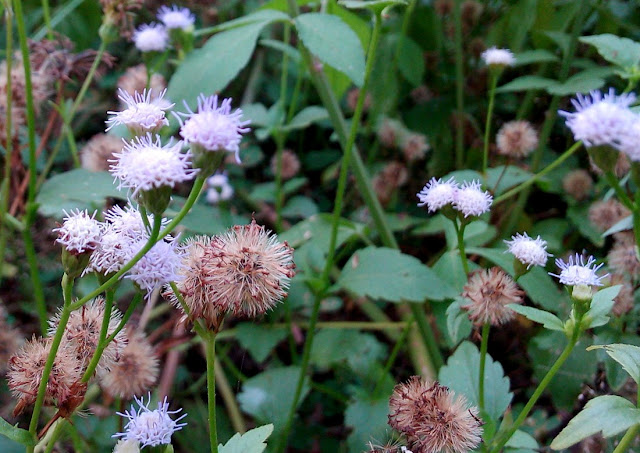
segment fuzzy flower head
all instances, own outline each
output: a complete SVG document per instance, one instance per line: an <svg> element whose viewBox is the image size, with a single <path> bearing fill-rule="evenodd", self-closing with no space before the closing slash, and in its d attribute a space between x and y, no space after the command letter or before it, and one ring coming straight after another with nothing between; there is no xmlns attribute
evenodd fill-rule
<svg viewBox="0 0 640 453"><path fill-rule="evenodd" d="M596 261L593 256L589 256L586 261L584 257L576 253L575 256L570 256L567 264L561 259L555 259L556 266L561 270L560 274L548 273L553 276L559 278L560 283L569 286L575 286L579 285L588 286L603 286L601 280L609 274L599 277L596 273L604 264L595 265Z"/></svg>
<svg viewBox="0 0 640 453"><path fill-rule="evenodd" d="M118 188L132 188L134 197L139 191L148 191L165 187L173 188L176 184L190 180L195 176L197 170L190 167L191 153L181 153L182 141L174 145L170 143L163 147L158 136L153 140L150 134L145 137L136 137L124 146L122 152L113 154L115 158L110 170L114 177L120 181Z"/></svg>
<svg viewBox="0 0 640 453"><path fill-rule="evenodd" d="M427 206L429 212L433 212L446 206L453 203L456 197L456 193L459 189L458 185L452 176L449 180L445 181L441 179L432 178L417 195L420 202L417 206Z"/></svg>
<svg viewBox="0 0 640 453"><path fill-rule="evenodd" d="M165 111L174 105L162 99L167 89L162 90L159 95L152 97L152 89L147 90L145 88L142 93L136 92L132 95L120 88L118 90L118 97L122 102L125 109L121 111L108 111L107 114L113 116L106 121L108 131L117 125L123 124L135 135L140 135L149 132L156 132L169 123L165 116Z"/></svg>
<svg viewBox="0 0 640 453"><path fill-rule="evenodd" d="M223 173L217 173L207 179L207 188L206 198L208 202L215 205L222 201L226 201L232 198L234 193L234 189L229 183L227 175Z"/></svg>
<svg viewBox="0 0 640 453"><path fill-rule="evenodd" d="M619 149L621 151L633 162L640 162L640 115L635 114L631 127L627 129L626 134L622 137Z"/></svg>
<svg viewBox="0 0 640 453"><path fill-rule="evenodd" d="M160 241L153 246L131 269L124 277L133 281L141 290L146 291L146 298L150 296L153 290L165 284L179 279L178 270L182 264L181 255L182 251L178 244L178 239ZM143 239L134 244L131 249L131 257L144 247L146 240Z"/></svg>
<svg viewBox="0 0 640 453"><path fill-rule="evenodd" d="M540 266L544 267L550 254L546 252L547 242L542 239L538 236L534 239L529 237L527 233L522 234L518 233L509 241L505 240L504 242L508 245L508 252L512 254L517 259L529 269L533 266Z"/></svg>
<svg viewBox="0 0 640 453"><path fill-rule="evenodd" d="M153 23L149 24L143 24L133 33L133 40L137 49L142 52L151 52L153 51L162 52L168 48L169 36L165 27L165 26L158 24Z"/></svg>
<svg viewBox="0 0 640 453"><path fill-rule="evenodd" d="M140 446L138 441L134 439L126 440L122 439L119 440L114 448L113 453L140 453Z"/></svg>
<svg viewBox="0 0 640 453"><path fill-rule="evenodd" d="M484 51L481 55L481 57L487 66L494 67L500 67L513 66L515 63L515 58L513 53L508 49L499 49L494 46Z"/></svg>
<svg viewBox="0 0 640 453"><path fill-rule="evenodd" d="M154 410L149 409L149 405L152 397L149 393L149 403L145 404L143 399L134 398L139 407L137 410L133 404L130 410L123 413L117 412L118 415L125 417L128 421L125 427L126 432L122 433L117 433L111 437L118 437L128 440L137 440L141 445L141 447L163 445L170 444L172 434L186 426L186 423L177 423L188 414L184 414L174 420L170 416L179 413L182 409L171 411L168 410L169 406L166 395L162 403L158 402L158 408Z"/></svg>
<svg viewBox="0 0 640 453"><path fill-rule="evenodd" d="M186 142L204 152L225 151L235 153L236 161L240 164L239 153L239 145L243 134L250 130L247 126L250 121L242 121L242 112L239 108L231 112L231 98L224 99L219 105L217 94L206 98L202 93L198 99L197 113L192 112L185 103L188 113L180 113L179 115L185 118L181 123L180 134Z"/></svg>
<svg viewBox="0 0 640 453"><path fill-rule="evenodd" d="M486 270L481 270L471 274L467 283L464 287L462 296L470 301L467 305L461 306L468 311L469 317L476 325L483 325L488 323L494 326L502 325L514 318L515 312L508 307L509 304L521 304L523 293L509 276L497 267Z"/></svg>
<svg viewBox="0 0 640 453"><path fill-rule="evenodd" d="M465 218L472 216L479 216L489 211L493 198L489 192L481 190L481 184L478 180L470 182L466 182L456 191L453 203L453 207L464 215Z"/></svg>
<svg viewBox="0 0 640 453"><path fill-rule="evenodd" d="M501 127L496 136L496 141L497 149L499 154L518 159L526 158L538 145L538 135L536 131L528 121L520 120L516 121L511 121L506 123Z"/></svg>
<svg viewBox="0 0 640 453"><path fill-rule="evenodd" d="M86 252L90 252L96 249L100 241L101 232L100 228L100 224L95 218L95 212L90 216L87 211L75 210L77 211L64 212L66 216L61 226L52 230L58 233L58 237L56 241L64 246L66 250L74 254L81 254Z"/></svg>
<svg viewBox="0 0 640 453"><path fill-rule="evenodd" d="M463 396L456 396L454 392L437 382L426 381L417 376L413 376L407 382L396 385L390 398L388 420L390 426L405 435L411 449L415 453L430 453L434 452L453 453L466 453L476 448L481 441L482 429L482 422L477 418L478 411L476 407L470 407Z"/></svg>
<svg viewBox="0 0 640 453"><path fill-rule="evenodd" d="M165 5L160 8L158 12L157 17L164 25L168 29L181 29L185 31L189 31L192 30L195 22L195 15L187 8L181 8L175 5L170 8Z"/></svg>
<svg viewBox="0 0 640 453"><path fill-rule="evenodd" d="M628 107L637 99L633 93L627 93L617 96L611 88L604 96L600 91L591 91L590 95L585 96L581 94L571 101L576 110L575 112L559 111L559 114L566 118L566 124L571 130L576 141L582 140L586 147L609 145L619 150L622 144L622 139L628 135L628 131L633 128L637 120L636 116Z"/></svg>

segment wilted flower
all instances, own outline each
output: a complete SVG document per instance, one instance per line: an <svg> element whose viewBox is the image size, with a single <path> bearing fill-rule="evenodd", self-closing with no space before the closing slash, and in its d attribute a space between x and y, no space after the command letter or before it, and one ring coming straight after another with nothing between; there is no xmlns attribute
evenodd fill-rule
<svg viewBox="0 0 640 453"><path fill-rule="evenodd" d="M474 181L470 182L465 182L455 193L455 197L453 203L453 207L464 215L465 218L469 216L478 216L489 211L493 198L489 192L481 190L481 183L478 181Z"/></svg>
<svg viewBox="0 0 640 453"><path fill-rule="evenodd" d="M496 143L499 154L518 159L521 159L529 155L538 145L538 134L528 121L520 120L506 123L501 127L496 136Z"/></svg>
<svg viewBox="0 0 640 453"><path fill-rule="evenodd" d="M73 210L68 213L64 210L65 216L63 224L59 227L52 230L58 233L58 237L55 241L61 244L70 252L74 254L80 254L93 251L99 244L101 235L100 224L95 218L95 212L90 216L87 211Z"/></svg>
<svg viewBox="0 0 640 453"><path fill-rule="evenodd" d="M509 304L518 304L522 302L523 291L519 289L513 280L499 268L494 267L487 270L480 270L471 274L468 281L463 290L462 296L470 300L469 304L461 306L469 312L469 318L475 323L481 325L488 323L495 327L512 320L516 313L508 307Z"/></svg>
<svg viewBox="0 0 640 453"><path fill-rule="evenodd" d="M178 413L183 409L172 411L168 411L169 405L166 395L162 403L158 402L158 409L152 410L148 407L152 397L149 393L149 403L144 404L144 399L135 398L136 403L141 407L137 409L132 405L130 410L123 413L117 412L118 415L125 417L128 421L125 427L126 432L122 433L117 433L111 437L120 437L126 440L135 440L141 443L141 447L163 445L170 444L172 434L186 426L186 423L177 423L188 414L184 414L174 420L169 416Z"/></svg>
<svg viewBox="0 0 640 453"><path fill-rule="evenodd" d="M435 452L454 453L466 453L476 448L481 441L482 429L482 422L477 418L478 410L474 407L469 407L463 396L456 396L454 392L437 382L424 381L417 376L412 376L407 382L396 385L391 396L389 404L389 423L391 427L406 435L411 450L415 453L431 453Z"/></svg>
<svg viewBox="0 0 640 453"><path fill-rule="evenodd" d="M187 8L181 8L175 5L170 8L164 5L159 9L157 17L164 25L168 29L176 29L178 28L187 31L193 29L195 21L195 15Z"/></svg>
<svg viewBox="0 0 640 453"><path fill-rule="evenodd" d="M226 201L232 198L234 191L233 187L229 184L228 177L223 173L217 173L207 179L207 183L208 189L206 195L207 201L212 204L217 204L221 201Z"/></svg>
<svg viewBox="0 0 640 453"><path fill-rule="evenodd" d="M156 51L161 52L167 49L168 45L169 37L166 29L163 25L153 23L149 24L143 24L133 33L133 40L136 48L142 52L147 52Z"/></svg>
<svg viewBox="0 0 640 453"><path fill-rule="evenodd" d="M433 212L443 207L453 203L455 200L456 193L460 188L453 177L446 181L434 178L431 179L417 195L420 201L419 206L427 205L429 212Z"/></svg>
<svg viewBox="0 0 640 453"><path fill-rule="evenodd" d="M114 135L100 133L92 137L85 145L80 152L80 158L82 167L93 172L108 171L111 164L107 161L114 159L114 153L121 152L124 145L122 139Z"/></svg>
<svg viewBox="0 0 640 453"><path fill-rule="evenodd" d="M534 239L528 236L526 232L523 234L518 233L509 241L505 240L504 242L508 245L508 252L514 255L514 257L527 266L527 270L532 266L540 266L544 267L550 254L546 252L547 243L538 236Z"/></svg>
<svg viewBox="0 0 640 453"><path fill-rule="evenodd" d="M149 132L156 132L169 123L165 116L165 110L173 106L173 104L168 104L162 99L166 91L166 89L161 92L157 97L152 98L152 90L143 90L142 94L136 91L133 96L119 88L119 98L126 107L123 111L109 111L106 113L113 116L106 121L107 127L107 131L119 124L123 124L128 128L136 135L140 135Z"/></svg>
<svg viewBox="0 0 640 453"><path fill-rule="evenodd" d="M481 56L487 66L493 66L500 67L513 66L515 63L515 58L512 52L508 49L499 49L494 46L484 51Z"/></svg>
<svg viewBox="0 0 640 453"><path fill-rule="evenodd" d="M562 271L558 274L549 273L549 275L559 278L560 283L570 286L582 285L589 286L603 286L601 279L605 276L598 276L596 273L604 264L595 265L596 260L593 256L589 256L586 262L583 256L576 253L575 256L570 256L567 264L561 259L555 259L556 266Z"/></svg>

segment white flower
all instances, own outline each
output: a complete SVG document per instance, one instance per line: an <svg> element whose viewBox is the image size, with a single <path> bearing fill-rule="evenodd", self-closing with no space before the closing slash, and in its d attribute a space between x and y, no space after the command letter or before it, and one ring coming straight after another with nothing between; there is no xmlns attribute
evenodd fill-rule
<svg viewBox="0 0 640 453"><path fill-rule="evenodd" d="M515 62L515 58L513 54L510 50L506 49L499 49L494 46L486 50L481 54L481 58L483 59L486 65L491 66L493 65L498 66L513 66Z"/></svg>
<svg viewBox="0 0 640 453"><path fill-rule="evenodd" d="M112 155L117 159L109 161L114 163L110 169L115 178L120 180L119 188L125 187L134 189L134 196L141 190L146 191L166 186L173 187L177 184L192 179L199 170L191 168L190 153L181 153L182 142L162 147L159 136L153 141L150 134L145 137L136 137L130 142L125 144L122 151Z"/></svg>
<svg viewBox="0 0 640 453"><path fill-rule="evenodd" d="M446 181L446 182L441 179L436 179L435 177L431 179L417 195L420 201L417 206L427 205L429 213L435 211L445 206L454 202L456 192L459 188L453 177Z"/></svg>
<svg viewBox="0 0 640 453"><path fill-rule="evenodd" d="M140 449L139 442L134 439L126 440L121 438L117 443L112 453L139 453Z"/></svg>
<svg viewBox="0 0 640 453"><path fill-rule="evenodd" d="M251 130L244 126L249 125L249 121L241 121L242 111L238 109L231 113L231 98L224 99L218 107L218 99L217 94L206 98L202 93L198 99L197 113L192 112L185 102L188 113L178 113L187 118L183 123L179 116L181 123L180 135L190 144L198 146L207 151L226 151L235 153L237 162L239 162L239 144L243 134Z"/></svg>
<svg viewBox="0 0 640 453"><path fill-rule="evenodd" d="M469 216L478 216L489 211L493 198L489 192L481 190L481 185L479 181L474 181L470 182L465 182L456 192L453 207L464 215L465 218Z"/></svg>
<svg viewBox="0 0 640 453"><path fill-rule="evenodd" d="M631 161L638 162L640 161L640 116L635 115L635 119L632 124L621 137L620 140L619 150L625 153Z"/></svg>
<svg viewBox="0 0 640 453"><path fill-rule="evenodd" d="M604 265L602 264L595 266L596 259L592 256L589 256L585 264L584 256L575 253L575 257L570 255L568 263L560 259L555 260L556 265L561 271L559 275L551 273L548 274L558 278L561 284L572 286L580 285L595 286L602 286L601 279L607 276L608 274L600 277L595 273Z"/></svg>
<svg viewBox="0 0 640 453"><path fill-rule="evenodd" d="M60 243L70 252L79 254L94 250L100 242L101 231L99 222L95 218L95 212L90 216L87 211L76 210L69 213L63 211L66 216L62 225L58 228L52 230L58 233L58 237L55 241Z"/></svg>
<svg viewBox="0 0 640 453"><path fill-rule="evenodd" d="M232 198L234 191L233 187L229 184L227 175L223 173L217 173L207 179L208 190L206 196L207 201L212 204L217 204L221 201L226 201Z"/></svg>
<svg viewBox="0 0 640 453"><path fill-rule="evenodd" d="M192 29L195 22L195 15L187 8L180 8L174 4L171 8L163 6L159 9L157 17L165 26L168 29L175 29L179 28L186 31Z"/></svg>
<svg viewBox="0 0 640 453"><path fill-rule="evenodd" d="M138 411L132 404L131 410L123 413L117 412L118 415L125 417L128 421L125 427L126 432L122 433L116 433L111 437L120 437L126 440L134 440L139 441L142 447L163 445L170 444L172 434L186 426L186 423L177 423L188 414L184 414L173 421L170 416L179 413L182 409L171 411L168 410L169 405L166 396L162 403L158 402L158 409L152 411L148 407L152 398L149 393L149 403L144 404L144 399L135 398L136 403L141 407Z"/></svg>
<svg viewBox="0 0 640 453"><path fill-rule="evenodd" d="M152 97L152 90L144 90L142 94L135 92L133 96L120 88L118 97L126 108L121 111L109 111L106 113L113 116L106 121L108 131L117 125L122 124L126 126L137 134L148 132L155 132L169 124L165 116L165 111L174 105L163 99L166 89L161 92L158 97Z"/></svg>
<svg viewBox="0 0 640 453"><path fill-rule="evenodd" d="M547 261L548 257L553 255L548 254L546 250L547 242L541 239L539 235L536 239L529 237L527 233L521 234L519 233L513 236L511 241L504 241L508 246L507 252L511 253L522 263L527 265L527 269L534 265L541 266L545 266Z"/></svg>
<svg viewBox="0 0 640 453"><path fill-rule="evenodd" d="M170 282L179 280L179 270L182 265L181 249L178 245L178 240L172 238L168 241L162 240L155 244L128 272L124 277L131 280L135 283L143 290L147 292L147 298L154 289ZM129 259L139 252L147 241L142 239L133 244L129 250L130 255Z"/></svg>
<svg viewBox="0 0 640 453"><path fill-rule="evenodd" d="M117 205L113 207L104 213L104 217L108 224L108 229L134 241L142 238L146 239L149 235L142 218L139 210L128 204L124 209ZM161 228L163 228L169 223L169 219L163 218L161 222ZM150 214L147 217L149 225L152 225L154 221L154 216Z"/></svg>
<svg viewBox="0 0 640 453"><path fill-rule="evenodd" d="M608 145L620 149L622 140L628 133L629 129L634 127L637 117L628 107L635 101L636 97L633 93L626 93L616 97L614 89L610 89L608 93L603 95L600 91L592 91L587 97L577 93L577 98L570 100L577 111L573 113L559 110L559 114L567 118L566 124L571 130L576 141L582 140L586 147Z"/></svg>
<svg viewBox="0 0 640 453"><path fill-rule="evenodd" d="M136 48L142 52L156 51L161 52L167 49L168 45L169 37L166 29L163 25L152 23L150 24L143 24L133 33L133 40Z"/></svg>

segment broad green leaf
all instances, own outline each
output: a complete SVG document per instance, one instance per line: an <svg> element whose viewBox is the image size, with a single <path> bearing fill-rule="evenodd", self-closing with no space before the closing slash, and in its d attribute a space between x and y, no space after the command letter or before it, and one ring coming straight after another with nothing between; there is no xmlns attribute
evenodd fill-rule
<svg viewBox="0 0 640 453"><path fill-rule="evenodd" d="M226 210L221 209L215 206L211 206L201 203L196 203L185 217L181 223L184 228L190 232L200 234L215 235L223 232L227 229L234 225L249 223L250 219L246 217L233 214ZM175 216L180 210L186 200L182 197L174 196L170 205L165 214L168 216Z"/></svg>
<svg viewBox="0 0 640 453"><path fill-rule="evenodd" d="M447 322L447 330L452 344L456 344L464 338L468 337L472 330L472 324L468 316L468 312L462 309L461 306L469 302L461 297L456 297L446 310Z"/></svg>
<svg viewBox="0 0 640 453"><path fill-rule="evenodd" d="M497 233L496 227L483 220L476 220L466 226L464 233L464 242L467 247L475 247L484 245L494 239ZM444 224L448 249L457 249L458 245L458 240L455 228L452 222L448 221Z"/></svg>
<svg viewBox="0 0 640 453"><path fill-rule="evenodd" d="M422 48L417 43L407 36L400 36L397 42L398 47L397 52L398 68L400 72L414 87L422 84L425 71L425 67Z"/></svg>
<svg viewBox="0 0 640 453"><path fill-rule="evenodd" d="M610 34L602 34L600 35L586 36L579 38L580 41L595 46L600 55L608 61L624 69L632 68L640 63L640 43L634 41L630 39Z"/></svg>
<svg viewBox="0 0 640 453"><path fill-rule="evenodd" d="M309 106L297 113L293 118L290 123L280 129L284 131L288 131L306 128L312 124L324 120L328 119L328 113L325 108L317 106Z"/></svg>
<svg viewBox="0 0 640 453"><path fill-rule="evenodd" d="M300 53L296 48L281 41L272 39L260 39L259 44L265 47L267 47L287 54L294 64L299 63L301 59ZM243 114L244 112L244 106L243 108Z"/></svg>
<svg viewBox="0 0 640 453"><path fill-rule="evenodd" d="M510 92L525 91L533 89L537 90L542 89L546 89L559 83L555 80L535 75L528 75L519 77L499 87L496 91L501 93L504 92Z"/></svg>
<svg viewBox="0 0 640 453"><path fill-rule="evenodd" d="M477 406L479 399L478 381L480 364L480 353L477 347L472 343L465 341L460 345L452 356L447 360L447 364L439 370L439 380L442 384L447 386L458 394L464 395L471 404ZM509 391L509 379L505 375L500 362L496 362L487 354L485 366L485 410L494 422L498 421L512 400L513 395Z"/></svg>
<svg viewBox="0 0 640 453"><path fill-rule="evenodd" d="M510 304L508 307L532 321L542 324L544 328L564 332L564 325L560 319L552 313L531 307L514 304Z"/></svg>
<svg viewBox="0 0 640 453"><path fill-rule="evenodd" d="M28 431L9 424L4 418L0 417L0 434L11 440L19 443L25 446L33 446L36 444L36 440L32 434Z"/></svg>
<svg viewBox="0 0 640 453"><path fill-rule="evenodd" d="M310 360L315 366L325 370L336 364L346 363L355 371L359 373L366 373L376 361L383 359L385 355L385 347L371 334L348 329L324 329L317 334L312 345Z"/></svg>
<svg viewBox="0 0 640 453"><path fill-rule="evenodd" d="M275 329L271 328L267 325L244 322L236 325L236 333L235 337L243 348L247 349L256 362L261 363L267 358L269 354L281 341L287 337L287 331L284 329Z"/></svg>
<svg viewBox="0 0 640 453"><path fill-rule="evenodd" d="M551 448L557 450L565 449L590 436L601 432L605 438L611 437L624 431L634 425L640 423L640 410L629 401L619 396L607 395L597 397L589 401L582 411L578 413L551 443Z"/></svg>
<svg viewBox="0 0 640 453"><path fill-rule="evenodd" d="M633 228L633 216L631 215L626 217L619 221L601 235L605 236L605 237L622 231L629 230Z"/></svg>
<svg viewBox="0 0 640 453"><path fill-rule="evenodd" d="M263 104L256 103L250 104L242 106L243 115L243 119L250 120L252 127L265 126L269 126L269 116L267 108Z"/></svg>
<svg viewBox="0 0 640 453"><path fill-rule="evenodd" d="M336 16L318 13L307 13L299 16L294 20L299 36L306 47L318 58L323 62L342 72L350 78L356 86L362 86L364 80L365 56L359 38L351 28L342 20Z"/></svg>
<svg viewBox="0 0 640 453"><path fill-rule="evenodd" d="M571 95L577 93L586 93L600 88L605 84L605 80L602 78L588 73L586 74L580 73L571 77L564 82L551 85L546 88L549 94L562 96Z"/></svg>
<svg viewBox="0 0 640 453"><path fill-rule="evenodd" d="M593 224L589 221L585 221L588 217L588 213L589 207L582 204L571 206L567 209L566 216L582 235L589 240L595 245L599 247L604 246L604 237L601 232L597 230Z"/></svg>
<svg viewBox="0 0 640 453"><path fill-rule="evenodd" d="M270 22L277 21L284 21L289 19L288 15L282 13L287 10L278 11L274 8L266 9L268 8L262 8L254 12L232 20L223 23L213 27L213 31L218 32L240 27L257 22L262 22L266 21Z"/></svg>
<svg viewBox="0 0 640 453"><path fill-rule="evenodd" d="M532 50L521 52L515 55L516 61L515 65L520 66L535 63L539 63L554 62L559 61L559 58L553 53L547 50L541 49L535 49L537 50Z"/></svg>
<svg viewBox="0 0 640 453"><path fill-rule="evenodd" d="M487 169L487 186L495 189L494 195L497 195L517 185L530 179L533 175L529 172L519 167L509 165L505 169L505 165ZM496 188L496 183L498 184Z"/></svg>
<svg viewBox="0 0 640 453"><path fill-rule="evenodd" d="M252 200L259 201L275 202L276 196L276 187L275 182L269 182L255 185L249 196ZM295 192L306 184L308 180L304 177L297 177L285 182L282 187L285 195L289 195Z"/></svg>
<svg viewBox="0 0 640 453"><path fill-rule="evenodd" d="M457 291L439 279L435 273L416 258L391 248L368 247L354 253L343 269L335 287L345 289L358 295L395 302L414 302L421 303L427 300L441 300L457 296Z"/></svg>
<svg viewBox="0 0 640 453"><path fill-rule="evenodd" d="M529 434L521 430L517 430L505 445L505 451L512 453L537 453L540 449L538 444L535 438Z"/></svg>
<svg viewBox="0 0 640 453"><path fill-rule="evenodd" d="M298 250L305 242L314 241L320 248L327 249L329 245L332 225L332 216L329 214L318 214L304 221L297 223L285 232L279 235L279 239L288 241L290 245L295 247L297 256ZM340 219L338 227L338 233L336 245L338 247L350 238L359 235L362 231L364 226L346 219Z"/></svg>
<svg viewBox="0 0 640 453"><path fill-rule="evenodd" d="M362 452L365 445L373 439L381 439L386 438L388 429L387 418L389 405L388 394L375 400L370 397L361 396L349 404L345 412L345 425L353 429L347 440L349 447L349 452L354 453L358 453Z"/></svg>
<svg viewBox="0 0 640 453"><path fill-rule="evenodd" d="M274 426L271 423L251 430L243 434L237 433L224 445L220 444L218 448L218 453L262 453L267 446L266 441L273 431Z"/></svg>
<svg viewBox="0 0 640 453"><path fill-rule="evenodd" d="M63 210L80 209L88 209L90 212L95 209L101 209L104 205L106 198L110 197L122 199L127 199L127 191L119 191L114 183L113 176L107 172L93 172L83 169L76 169L53 176L43 183L35 202L40 205L38 211L43 216L58 218L63 218Z"/></svg>
<svg viewBox="0 0 640 453"><path fill-rule="evenodd" d="M585 328L591 328L600 326L606 324L609 319L608 315L615 303L614 299L620 291L621 285L617 285L611 287L605 288L598 291L592 298L590 309L584 316Z"/></svg>
<svg viewBox="0 0 640 453"><path fill-rule="evenodd" d="M319 210L314 201L307 197L303 196L295 196L288 200L282 211L282 216L289 218L308 218L318 213Z"/></svg>
<svg viewBox="0 0 640 453"><path fill-rule="evenodd" d="M638 385L640 385L640 347L628 344L611 344L607 345L594 345L587 348L587 350L602 349L607 352L609 356L622 365L623 368L625 369Z"/></svg>
<svg viewBox="0 0 640 453"><path fill-rule="evenodd" d="M185 100L193 109L197 97L202 93L207 96L214 93L222 91L248 63L256 45L257 40L264 27L276 20L285 20L288 16L281 14L272 16L268 19L252 22L246 25L220 32L212 37L199 49L192 51L179 66L169 82L167 97L176 101Z"/></svg>
<svg viewBox="0 0 640 453"><path fill-rule="evenodd" d="M403 0L340 0L339 4L349 9L369 9L376 10L383 9L388 6L393 5L407 5L407 1Z"/></svg>

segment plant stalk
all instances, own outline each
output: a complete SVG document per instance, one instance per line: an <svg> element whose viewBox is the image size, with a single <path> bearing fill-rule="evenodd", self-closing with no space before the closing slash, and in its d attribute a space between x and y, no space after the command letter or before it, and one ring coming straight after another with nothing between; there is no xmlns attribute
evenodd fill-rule
<svg viewBox="0 0 640 453"><path fill-rule="evenodd" d="M478 386L479 392L479 408L482 413L485 407L485 394L484 390L485 374L485 368L488 345L488 341L490 329L490 325L487 321L483 326L482 331L482 335L480 353L479 376Z"/></svg>

